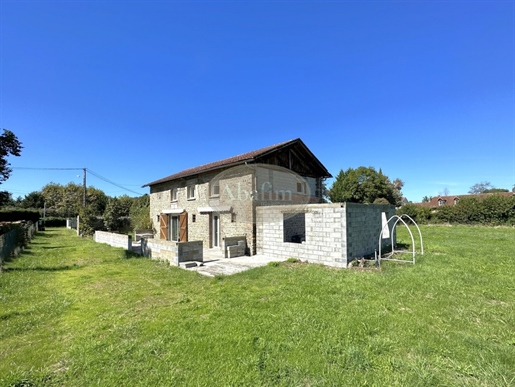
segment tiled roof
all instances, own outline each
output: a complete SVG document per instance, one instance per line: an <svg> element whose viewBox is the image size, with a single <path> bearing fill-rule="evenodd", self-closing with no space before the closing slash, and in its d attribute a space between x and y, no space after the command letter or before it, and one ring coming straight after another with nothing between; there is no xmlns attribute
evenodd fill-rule
<svg viewBox="0 0 515 387"><path fill-rule="evenodd" d="M162 183L181 178L183 178L202 173L234 165L238 165L247 162L255 161L256 158L266 155L268 153L298 142L302 143L302 139L299 138L287 141L242 154L214 162L191 168L182 171L144 185L143 187L150 186Z"/></svg>

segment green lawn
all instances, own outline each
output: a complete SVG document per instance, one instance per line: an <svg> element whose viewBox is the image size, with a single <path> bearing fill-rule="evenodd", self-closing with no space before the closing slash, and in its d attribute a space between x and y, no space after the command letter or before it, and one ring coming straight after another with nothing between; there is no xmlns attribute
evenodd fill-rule
<svg viewBox="0 0 515 387"><path fill-rule="evenodd" d="M77 237L71 230L51 229L39 233L27 251L6 264L0 276L0 384L19 386L55 385L62 386L168 386L177 385L210 386L337 386L345 385L400 386L515 386L515 229L503 228L426 226L422 228L426 254L417 258L417 264L384 263L381 269L339 270L316 265L285 263L263 267L228 277L209 278L143 258L126 257L124 251ZM401 240L407 243L406 233L400 235Z"/></svg>

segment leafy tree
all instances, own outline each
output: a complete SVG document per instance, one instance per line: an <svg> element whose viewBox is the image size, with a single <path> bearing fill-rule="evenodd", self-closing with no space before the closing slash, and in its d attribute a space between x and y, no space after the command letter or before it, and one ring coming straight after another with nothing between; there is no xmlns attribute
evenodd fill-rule
<svg viewBox="0 0 515 387"><path fill-rule="evenodd" d="M64 217L73 217L78 215L83 205L83 201L84 189L82 185L71 182L65 185L50 183L43 187L41 192L47 203L48 210L53 210L57 216ZM87 187L86 192L86 202L90 212L100 217L104 212L108 201L107 195L102 191L93 187Z"/></svg>
<svg viewBox="0 0 515 387"><path fill-rule="evenodd" d="M123 215L124 210L124 206L121 200L115 197L110 199L109 200L103 216L104 220L104 225L108 231L117 231L121 228L122 224L121 217L125 215Z"/></svg>
<svg viewBox="0 0 515 387"><path fill-rule="evenodd" d="M484 182L477 183L470 187L469 191L467 192L470 194L479 194L483 193L487 190L493 189L496 187L493 187L491 183L487 181L482 181Z"/></svg>
<svg viewBox="0 0 515 387"><path fill-rule="evenodd" d="M39 209L44 207L45 203L45 199L41 192L37 191L33 191L25 196L22 200L20 204L21 208L30 208Z"/></svg>
<svg viewBox="0 0 515 387"><path fill-rule="evenodd" d="M131 226L132 224L133 229L152 229L152 222L150 216L150 199L148 194L136 198L132 198L132 204L130 210Z"/></svg>
<svg viewBox="0 0 515 387"><path fill-rule="evenodd" d="M11 193L7 191L0 191L0 207L4 207L11 206L14 204Z"/></svg>
<svg viewBox="0 0 515 387"><path fill-rule="evenodd" d="M429 196L424 196L422 200L422 202L429 202L433 199L432 198L431 196L427 197Z"/></svg>
<svg viewBox="0 0 515 387"><path fill-rule="evenodd" d="M127 195L123 195L118 198L120 206L121 206L121 216L124 216L129 217L130 215L130 210L134 200L135 199L130 197Z"/></svg>
<svg viewBox="0 0 515 387"><path fill-rule="evenodd" d="M108 203L109 197L101 190L94 187L87 187L86 192L86 201L87 205L92 211L95 215L100 216L104 213Z"/></svg>
<svg viewBox="0 0 515 387"><path fill-rule="evenodd" d="M402 200L402 195L400 191L403 185L402 181L396 178L393 184L387 176L383 174L381 170L377 171L372 167L364 167L362 166L355 169L350 168L346 171L341 170L337 176L329 192L329 197L332 202L342 202L373 203L381 199L380 202L387 202L400 207Z"/></svg>
<svg viewBox="0 0 515 387"><path fill-rule="evenodd" d="M17 138L14 133L6 129L3 129L3 134L0 135L0 184L4 181L8 179L12 170L9 163L7 161L7 157L9 154L15 156L20 156L23 147L21 142Z"/></svg>

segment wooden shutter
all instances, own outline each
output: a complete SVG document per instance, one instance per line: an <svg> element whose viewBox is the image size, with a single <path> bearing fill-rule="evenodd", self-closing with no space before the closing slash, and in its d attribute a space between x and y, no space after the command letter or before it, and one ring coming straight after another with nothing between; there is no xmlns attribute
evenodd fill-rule
<svg viewBox="0 0 515 387"><path fill-rule="evenodd" d="M161 213L163 214L160 214L160 239L163 240L168 240L169 233L168 230L168 226L169 222L168 220L168 216L169 215Z"/></svg>
<svg viewBox="0 0 515 387"><path fill-rule="evenodd" d="M184 212L180 214L179 221L180 226L179 237L179 241L182 242L187 242L188 240L188 214L185 210Z"/></svg>

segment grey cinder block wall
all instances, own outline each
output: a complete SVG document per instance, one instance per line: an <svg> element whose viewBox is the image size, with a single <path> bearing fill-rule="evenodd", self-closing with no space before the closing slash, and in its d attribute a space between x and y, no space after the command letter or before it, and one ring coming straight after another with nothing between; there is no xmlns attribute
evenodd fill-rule
<svg viewBox="0 0 515 387"><path fill-rule="evenodd" d="M260 207L256 208L257 240L257 253L274 257L294 258L335 267L347 267L348 263L354 259L373 254L378 247L379 235L383 226L382 213L388 219L395 214L394 206L386 205L345 203L336 203L332 204L310 204L299 206L276 206ZM390 241L385 238L383 246ZM304 226L304 234L301 233Z"/></svg>

